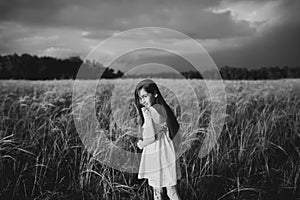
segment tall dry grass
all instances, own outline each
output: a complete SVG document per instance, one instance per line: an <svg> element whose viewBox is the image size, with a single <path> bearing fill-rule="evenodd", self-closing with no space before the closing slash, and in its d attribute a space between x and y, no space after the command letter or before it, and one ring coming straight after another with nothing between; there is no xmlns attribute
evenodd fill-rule
<svg viewBox="0 0 300 200"><path fill-rule="evenodd" d="M194 99L192 93L178 80L161 80L168 84L172 84L174 88L160 87L164 96L174 110L181 124L182 141L181 147L186 150L180 158L181 171L183 176L178 185L179 192L182 199L300 199L299 177L300 173L300 113L299 96L293 92L288 80L272 81L225 81L227 96L227 106L225 122L218 143L207 156L199 158L199 154L205 134L214 134L207 131L214 102L210 101L204 81L192 80L191 84L200 99ZM136 174L119 171L104 165L87 152L78 135L74 122L71 104L72 100L72 81L0 81L0 199L152 199L152 191L145 180L138 180ZM134 109L132 92L137 80L124 80L119 82L111 80L102 81L96 92L96 109L100 126L106 130L107 137L115 144L129 151L137 152L136 141L136 133L132 127L136 127L136 114ZM83 90L88 90L92 82L83 80ZM190 114L197 108L201 111L196 117ZM77 98L78 106L82 99ZM294 84L300 83L300 81L294 80ZM178 97L183 99L180 103Z"/></svg>

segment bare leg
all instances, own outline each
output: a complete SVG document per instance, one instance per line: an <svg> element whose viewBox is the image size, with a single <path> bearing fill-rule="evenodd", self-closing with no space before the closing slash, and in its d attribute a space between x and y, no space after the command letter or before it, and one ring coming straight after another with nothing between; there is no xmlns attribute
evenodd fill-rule
<svg viewBox="0 0 300 200"><path fill-rule="evenodd" d="M170 200L180 200L180 198L177 192L175 184L174 186L165 187L167 188L167 194Z"/></svg>
<svg viewBox="0 0 300 200"><path fill-rule="evenodd" d="M153 187L154 200L162 200L162 188L157 188Z"/></svg>

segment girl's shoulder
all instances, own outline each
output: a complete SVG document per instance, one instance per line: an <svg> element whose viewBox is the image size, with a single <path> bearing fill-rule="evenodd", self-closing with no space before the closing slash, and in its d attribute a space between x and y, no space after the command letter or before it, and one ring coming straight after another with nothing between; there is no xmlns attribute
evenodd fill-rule
<svg viewBox="0 0 300 200"><path fill-rule="evenodd" d="M166 118L166 112L164 106L160 104L155 104L151 106L150 105L149 111L152 117L157 118Z"/></svg>
<svg viewBox="0 0 300 200"><path fill-rule="evenodd" d="M163 105L159 104L152 104L154 105L150 106L150 110L151 109L156 112L162 113L164 109Z"/></svg>

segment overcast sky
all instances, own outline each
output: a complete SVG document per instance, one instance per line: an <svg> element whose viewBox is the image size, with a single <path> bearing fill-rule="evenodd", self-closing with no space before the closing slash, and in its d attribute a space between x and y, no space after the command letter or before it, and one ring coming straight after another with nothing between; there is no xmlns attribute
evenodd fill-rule
<svg viewBox="0 0 300 200"><path fill-rule="evenodd" d="M88 0L84 1L70 0L47 1L35 0L0 0L0 54L24 53L53 56L62 58L79 55L82 59L100 42L113 35L129 29L149 26L161 27L179 31L198 41L203 46L219 67L226 65L249 68L267 66L300 66L300 38L300 0L294 0L163 0L119 0ZM125 38L117 44L131 46L131 42L137 42L135 38ZM159 59L175 62L171 55L162 53ZM118 54L111 50L102 49L102 53L113 54ZM128 63L130 59L123 59L122 63ZM136 59L141 57L131 56ZM160 42L168 42L167 39Z"/></svg>

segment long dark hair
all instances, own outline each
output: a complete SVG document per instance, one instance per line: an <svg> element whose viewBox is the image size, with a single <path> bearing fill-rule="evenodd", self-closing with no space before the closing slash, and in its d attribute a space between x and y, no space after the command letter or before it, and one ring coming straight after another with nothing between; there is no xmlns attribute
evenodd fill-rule
<svg viewBox="0 0 300 200"><path fill-rule="evenodd" d="M139 114L141 127L144 123L144 118L142 112L142 107L144 107L144 105L140 104L138 92L143 88L147 92L152 94L153 95L157 94L154 104L158 104L162 105L165 109L167 114L167 120L166 120L169 131L169 136L173 141L173 139L177 133L179 128L179 124L173 112L169 106L165 101L160 92L157 85L153 80L149 79L145 79L138 83L135 90L135 104Z"/></svg>

